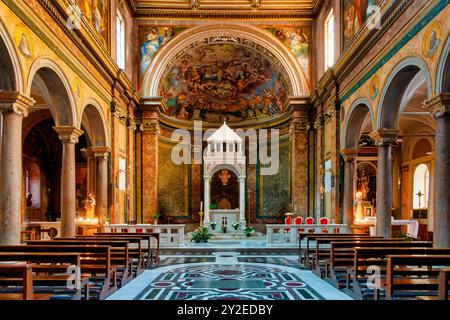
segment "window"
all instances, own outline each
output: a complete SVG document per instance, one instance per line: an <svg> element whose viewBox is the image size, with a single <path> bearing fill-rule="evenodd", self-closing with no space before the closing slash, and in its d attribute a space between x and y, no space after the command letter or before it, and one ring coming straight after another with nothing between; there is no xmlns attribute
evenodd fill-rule
<svg viewBox="0 0 450 320"><path fill-rule="evenodd" d="M426 164L421 164L416 167L414 172L414 176L413 199L413 209L421 209L428 208L429 190L429 170Z"/></svg>
<svg viewBox="0 0 450 320"><path fill-rule="evenodd" d="M118 10L117 14L116 25L116 47L117 63L120 69L125 69L125 27L124 20L122 15Z"/></svg>
<svg viewBox="0 0 450 320"><path fill-rule="evenodd" d="M126 190L126 159L122 157L119 157L119 167L118 182L118 186L119 190L123 191Z"/></svg>
<svg viewBox="0 0 450 320"><path fill-rule="evenodd" d="M334 52L335 30L335 26L334 15L333 10L331 10L325 21L325 26L324 30L325 34L325 69L327 69L333 66L334 62L334 57L335 53Z"/></svg>

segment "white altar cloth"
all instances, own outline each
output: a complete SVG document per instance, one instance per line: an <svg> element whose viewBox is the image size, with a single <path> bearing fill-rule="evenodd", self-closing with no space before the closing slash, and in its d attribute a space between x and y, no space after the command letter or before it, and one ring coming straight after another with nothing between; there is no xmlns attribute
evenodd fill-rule
<svg viewBox="0 0 450 320"><path fill-rule="evenodd" d="M417 239L418 235L419 227L419 222L416 220L396 220L392 218L391 221L391 225L406 225L407 227L407 234L409 237ZM356 220L355 219L355 224L370 224L374 226L369 227L370 233L371 236L375 235L375 233L376 217L365 217L364 219Z"/></svg>

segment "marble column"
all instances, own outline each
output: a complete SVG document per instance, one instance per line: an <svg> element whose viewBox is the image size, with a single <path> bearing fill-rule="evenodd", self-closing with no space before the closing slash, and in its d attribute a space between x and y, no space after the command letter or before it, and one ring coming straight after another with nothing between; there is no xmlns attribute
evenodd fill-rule
<svg viewBox="0 0 450 320"><path fill-rule="evenodd" d="M240 203L240 209L239 222L241 226L242 227L246 226L246 222L245 211L246 213L245 206L245 201L246 187L246 183L245 185L246 178L245 176L241 176L240 178L239 176L239 183Z"/></svg>
<svg viewBox="0 0 450 320"><path fill-rule="evenodd" d="M0 110L3 114L2 137L1 143L2 147L0 171L0 245L15 245L20 244L22 191L22 123L23 117L27 116L29 107L33 105L33 100L21 95L16 92L0 92Z"/></svg>
<svg viewBox="0 0 450 320"><path fill-rule="evenodd" d="M204 226L209 226L211 220L210 219L210 207L209 209L210 203L210 190L211 178L208 176L204 176L204 202L205 200L204 209L204 218L203 222Z"/></svg>
<svg viewBox="0 0 450 320"><path fill-rule="evenodd" d="M354 217L353 218L354 198L354 172L355 174L354 164L357 153L357 150L343 150L342 153L344 160L344 174L343 197L343 203L344 223L349 227L352 225Z"/></svg>
<svg viewBox="0 0 450 320"><path fill-rule="evenodd" d="M104 217L107 216L107 212L108 180L108 154L110 151L110 149L106 147L92 147L91 151L95 156L96 167L95 186L95 195L96 199L95 212L95 216L99 221L99 225L101 229L103 226Z"/></svg>
<svg viewBox="0 0 450 320"><path fill-rule="evenodd" d="M450 247L450 152L450 93L446 93L437 96L428 101L427 105L436 122L435 151L435 167L434 188L435 192L434 197L434 223L435 225L433 238L435 247L440 248L446 248Z"/></svg>
<svg viewBox="0 0 450 320"><path fill-rule="evenodd" d="M73 237L76 233L76 226L75 222L76 214L76 194L75 163L75 144L78 143L78 138L83 132L75 127L69 126L62 126L58 127L54 127L54 129L58 134L63 146L62 158L61 177L61 232L60 237Z"/></svg>
<svg viewBox="0 0 450 320"><path fill-rule="evenodd" d="M376 191L376 235L388 238L392 237L391 236L392 197L392 190L393 186L392 175L393 170L392 165L392 144L398 133L398 130L386 129L380 129L371 133L370 137L374 140L378 147L378 151Z"/></svg>

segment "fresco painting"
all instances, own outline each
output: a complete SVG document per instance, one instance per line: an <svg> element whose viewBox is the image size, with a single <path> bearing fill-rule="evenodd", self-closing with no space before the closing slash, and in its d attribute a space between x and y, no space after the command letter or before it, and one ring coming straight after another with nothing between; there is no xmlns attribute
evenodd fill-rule
<svg viewBox="0 0 450 320"><path fill-rule="evenodd" d="M140 56L140 72L141 78L145 73L148 68L154 56L162 46L163 46L179 33L186 29L186 27L177 27L167 26L163 27L151 26L141 26L139 30Z"/></svg>
<svg viewBox="0 0 450 320"><path fill-rule="evenodd" d="M382 1L380 0L343 0L343 7L344 13L343 17L344 41L344 47L348 46L347 45L362 27L370 15L372 11L372 6L377 5Z"/></svg>
<svg viewBox="0 0 450 320"><path fill-rule="evenodd" d="M109 11L109 0L76 0L76 4L81 10L82 14L87 21L100 36L105 43L108 43L108 39Z"/></svg>
<svg viewBox="0 0 450 320"><path fill-rule="evenodd" d="M162 79L160 90L160 95L165 98L168 108L166 115L183 120L221 121L225 117L230 123L247 119L253 120L276 115L283 112L283 107L287 94L287 86L282 73L275 68L268 58L256 50L237 43L212 43L190 49L177 59Z"/></svg>
<svg viewBox="0 0 450 320"><path fill-rule="evenodd" d="M271 27L266 29L276 36L280 40L289 48L294 55L298 61L302 69L303 75L307 83L310 83L311 74L310 61L310 51L311 31L309 27L277 27L275 28Z"/></svg>

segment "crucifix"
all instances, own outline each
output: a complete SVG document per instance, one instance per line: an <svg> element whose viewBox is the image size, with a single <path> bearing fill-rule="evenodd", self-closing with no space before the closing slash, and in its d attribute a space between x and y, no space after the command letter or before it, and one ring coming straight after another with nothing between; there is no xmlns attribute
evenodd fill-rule
<svg viewBox="0 0 450 320"><path fill-rule="evenodd" d="M419 188L419 192L415 195L417 195L419 199L419 222L420 224L421 214L421 198L423 195L420 190Z"/></svg>
<svg viewBox="0 0 450 320"><path fill-rule="evenodd" d="M231 176L228 171L229 170L223 169L222 168L220 175L219 173L219 177L221 180L223 185L226 186L228 182L228 180Z"/></svg>

